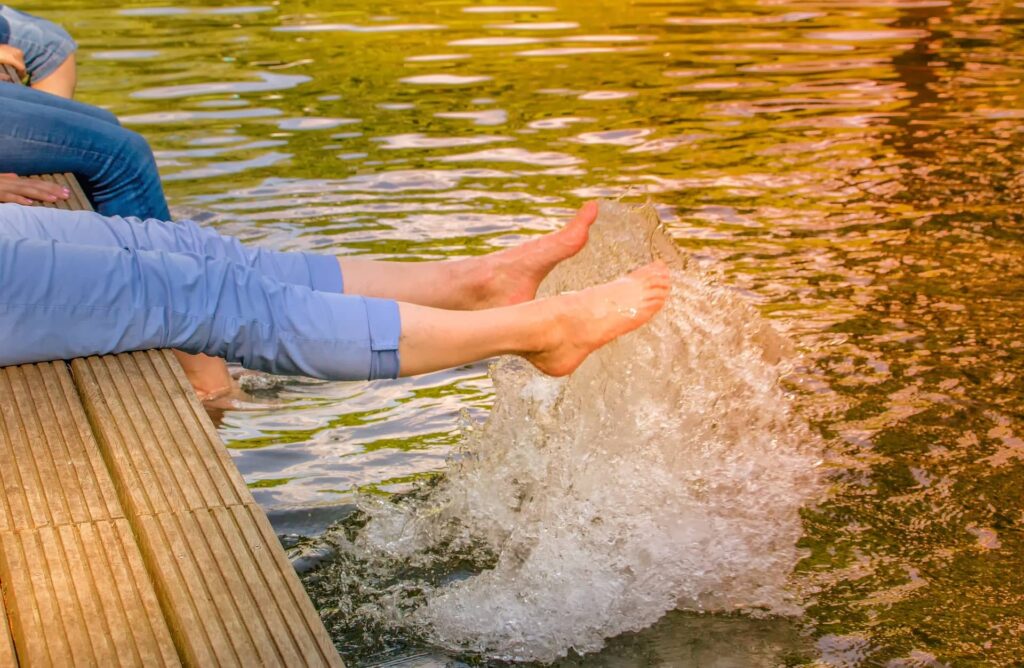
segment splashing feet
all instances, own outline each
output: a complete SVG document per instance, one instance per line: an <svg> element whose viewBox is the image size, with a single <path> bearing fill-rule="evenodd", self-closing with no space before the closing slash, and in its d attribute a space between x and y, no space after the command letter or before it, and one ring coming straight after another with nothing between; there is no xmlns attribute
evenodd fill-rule
<svg viewBox="0 0 1024 668"><path fill-rule="evenodd" d="M536 352L523 354L525 358L541 371L551 376L564 376L573 372L589 354L614 339L640 327L651 319L663 306L671 290L670 273L664 262L655 261L617 280L578 292L563 294L537 303L551 310L551 326L544 330L542 340Z"/></svg>
<svg viewBox="0 0 1024 668"><path fill-rule="evenodd" d="M522 303L533 299L540 284L550 271L560 262L578 253L586 244L591 226L597 218L598 204L592 201L582 206L571 221L561 230L512 248L482 257L464 261L463 269L466 273L465 285L470 286L471 298L467 300L476 309L491 308Z"/></svg>

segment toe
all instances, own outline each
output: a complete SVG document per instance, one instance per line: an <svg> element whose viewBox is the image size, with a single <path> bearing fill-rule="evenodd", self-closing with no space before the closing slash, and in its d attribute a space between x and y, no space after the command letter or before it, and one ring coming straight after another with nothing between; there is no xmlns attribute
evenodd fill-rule
<svg viewBox="0 0 1024 668"><path fill-rule="evenodd" d="M598 206L596 201L591 200L585 203L577 212L573 220L570 222L569 227L575 229L579 228L588 229L596 220L598 213Z"/></svg>

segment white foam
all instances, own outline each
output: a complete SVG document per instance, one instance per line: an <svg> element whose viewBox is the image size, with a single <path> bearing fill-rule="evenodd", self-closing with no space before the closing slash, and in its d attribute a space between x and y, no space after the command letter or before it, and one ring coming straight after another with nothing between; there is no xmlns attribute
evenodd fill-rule
<svg viewBox="0 0 1024 668"><path fill-rule="evenodd" d="M556 269L541 289L546 293L574 290L608 280L661 255L675 263L671 301L652 323L596 352L568 380L547 379L517 358L504 359L492 370L497 398L487 422L464 430L464 453L441 483L426 496L397 503L367 499L362 506L372 519L348 548L368 562L441 563L446 555L480 545L493 556L493 568L459 581L418 588L415 604L396 602L394 589L363 613L390 620L444 648L507 659L551 661L573 648L580 652L598 650L609 637L650 626L669 610L734 611L786 615L800 611L786 584L799 553L795 545L802 532L798 510L818 494L817 446L779 385L781 341L743 300L683 263L658 227L653 210L604 203L586 250Z"/></svg>

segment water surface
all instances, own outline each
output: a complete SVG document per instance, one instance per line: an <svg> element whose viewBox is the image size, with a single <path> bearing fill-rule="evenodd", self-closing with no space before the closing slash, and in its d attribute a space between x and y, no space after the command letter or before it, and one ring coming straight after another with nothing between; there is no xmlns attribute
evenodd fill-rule
<svg viewBox="0 0 1024 668"><path fill-rule="evenodd" d="M652 197L677 244L742 294L794 341L806 360L786 381L793 399L827 444L828 500L804 511L804 558L794 576L809 605L803 617L778 629L766 622L672 614L647 636L617 640L603 656L581 659L579 665L713 665L707 656L723 656L721 665L796 663L816 657L826 665L1013 665L1024 653L1024 401L1024 216L1020 213L1024 184L1024 3L988 0L773 1L712 3L605 0L519 6L446 1L275 2L247 7L211 2L121 3L60 1L19 5L62 21L80 41L81 99L108 107L153 142L173 206L210 213L209 223L255 243L395 259L441 258L489 252L556 227L584 198ZM225 414L220 429L240 468L282 531L312 532L342 512L356 490L397 491L444 468L462 408L482 418L494 395L483 364L394 384L347 384L286 380L262 392L269 409ZM706 648L728 628L733 654ZM710 624L698 643L684 640L701 624Z"/></svg>

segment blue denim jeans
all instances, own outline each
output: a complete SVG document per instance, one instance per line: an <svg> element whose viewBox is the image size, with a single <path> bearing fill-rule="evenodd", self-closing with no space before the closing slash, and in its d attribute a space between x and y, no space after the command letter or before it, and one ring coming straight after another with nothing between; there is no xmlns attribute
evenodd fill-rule
<svg viewBox="0 0 1024 668"><path fill-rule="evenodd" d="M285 253L251 248L187 221L177 223L109 217L95 214L0 203L0 366L155 348L170 348L222 357L251 369L339 380L360 380L397 377L399 369L398 345L401 327L398 306L394 301L343 294L340 267L335 257L305 253Z"/></svg>
<svg viewBox="0 0 1024 668"><path fill-rule="evenodd" d="M61 26L47 20L18 11L8 6L0 5L0 17L7 26L0 26L0 33L6 33L6 37L0 43L7 43L23 51L27 71L31 79L39 81L52 74L77 48L75 41Z"/></svg>
<svg viewBox="0 0 1024 668"><path fill-rule="evenodd" d="M99 212L108 215L134 216L166 220L170 217L153 154L144 138L132 131L122 128L113 114L101 109L11 83L0 83L0 172L12 172L24 175L64 172L74 173Z"/></svg>

